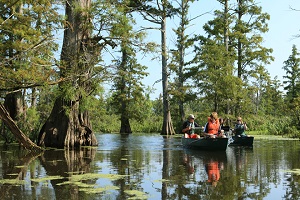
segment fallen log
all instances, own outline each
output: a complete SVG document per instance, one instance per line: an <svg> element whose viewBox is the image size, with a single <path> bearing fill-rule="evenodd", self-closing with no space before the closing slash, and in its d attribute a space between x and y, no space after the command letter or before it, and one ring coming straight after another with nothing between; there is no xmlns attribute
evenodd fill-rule
<svg viewBox="0 0 300 200"><path fill-rule="evenodd" d="M42 148L38 146L33 142L19 129L17 125L14 121L10 116L8 112L2 103L0 103L0 118L9 129L16 138L21 145L26 149L30 150L31 151L40 151L44 150Z"/></svg>

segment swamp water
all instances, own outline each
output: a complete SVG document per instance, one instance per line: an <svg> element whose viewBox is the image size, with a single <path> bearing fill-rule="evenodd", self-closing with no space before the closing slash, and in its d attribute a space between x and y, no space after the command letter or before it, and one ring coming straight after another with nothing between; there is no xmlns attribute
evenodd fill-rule
<svg viewBox="0 0 300 200"><path fill-rule="evenodd" d="M180 138L164 138L157 134L134 134L127 136L116 134L97 134L99 146L95 148L84 148L80 151L48 150L39 155L34 155L22 150L16 145L0 146L0 199L23 199L27 200L40 199L75 200L96 199L172 199L220 199L224 200L243 199L300 199L300 142L293 140L268 140L255 138L253 147L228 147L226 152L211 152L187 150L182 147Z"/></svg>

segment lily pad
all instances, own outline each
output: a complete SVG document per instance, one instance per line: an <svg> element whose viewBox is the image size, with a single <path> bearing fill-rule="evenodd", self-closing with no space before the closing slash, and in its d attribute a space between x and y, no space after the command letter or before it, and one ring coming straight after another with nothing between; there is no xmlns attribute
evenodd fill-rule
<svg viewBox="0 0 300 200"><path fill-rule="evenodd" d="M148 199L148 195L145 193L141 191L137 190L127 190L123 191L129 195L129 196L133 196L127 199L129 199L133 200L134 199Z"/></svg>
<svg viewBox="0 0 300 200"><path fill-rule="evenodd" d="M64 172L67 174L73 175L78 174L82 174L86 172L84 171L75 171L71 172Z"/></svg>
<svg viewBox="0 0 300 200"><path fill-rule="evenodd" d="M125 177L127 177L127 175L121 175L111 174L107 174L87 173L88 174L84 174L72 175L70 178L70 180L75 182L78 181L94 179L104 178L112 180L116 180L121 179Z"/></svg>
<svg viewBox="0 0 300 200"><path fill-rule="evenodd" d="M93 188L97 185L93 184L89 184L83 183L79 181L78 182L68 181L64 181L66 182L55 184L59 186L60 185L70 185L68 184L77 185L78 187L85 188Z"/></svg>
<svg viewBox="0 0 300 200"><path fill-rule="evenodd" d="M290 170L288 170L285 172L295 173L293 174L300 175L300 169L294 169Z"/></svg>
<svg viewBox="0 0 300 200"><path fill-rule="evenodd" d="M96 194L96 193L100 193L110 190L115 190L119 189L119 187L113 186L104 186L106 187L92 188L80 188L79 191L80 191L91 194L91 193Z"/></svg>
<svg viewBox="0 0 300 200"><path fill-rule="evenodd" d="M2 179L1 181L0 179L0 184L4 184L19 185L24 185L25 183L25 181L24 180L12 179Z"/></svg>
<svg viewBox="0 0 300 200"><path fill-rule="evenodd" d="M59 176L46 176L48 177L37 178L31 179L31 181L36 182L45 182L51 180L63 179L65 177Z"/></svg>

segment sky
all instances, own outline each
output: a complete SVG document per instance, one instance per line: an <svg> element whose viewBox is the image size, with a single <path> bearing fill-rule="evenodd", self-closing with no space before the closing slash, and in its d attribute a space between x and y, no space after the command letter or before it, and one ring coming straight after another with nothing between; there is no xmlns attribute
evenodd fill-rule
<svg viewBox="0 0 300 200"><path fill-rule="evenodd" d="M284 61L288 59L292 52L292 47L295 43L300 53L299 41L300 43L300 38L295 37L298 33L300 36L300 0L262 0L260 1L256 1L262 8L262 12L266 12L270 15L270 19L268 22L269 29L268 33L262 35L264 38L263 46L274 49L272 55L275 60L271 62L271 64L266 66L267 69L273 80L276 76L282 83L285 73L283 69L282 69ZM191 23L192 25L187 31L191 34L203 34L202 25L213 18L213 11L217 9L221 9L220 4L215 0L200 0L193 3L190 10L190 16L192 18L201 14L210 12L198 18ZM147 86L151 86L154 90L151 95L151 99L157 98L162 91L161 82L157 82L161 77L161 61L158 59L152 61L150 56L144 58L140 61L148 67L149 76L144 79L143 83ZM172 31L172 27L176 27L178 25L176 21L168 19L167 24L167 44L169 48L171 48L176 38L174 33ZM160 33L158 30L149 32L148 40L160 43ZM145 23L147 22L136 21L139 23ZM292 10L291 8L295 9L299 11Z"/></svg>

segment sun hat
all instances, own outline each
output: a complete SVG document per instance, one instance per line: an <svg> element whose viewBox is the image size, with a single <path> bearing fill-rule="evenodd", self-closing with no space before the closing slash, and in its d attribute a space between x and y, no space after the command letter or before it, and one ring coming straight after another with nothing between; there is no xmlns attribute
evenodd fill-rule
<svg viewBox="0 0 300 200"><path fill-rule="evenodd" d="M188 117L188 119L195 119L195 116L192 114L191 113Z"/></svg>

